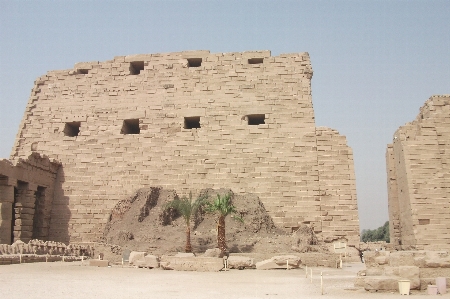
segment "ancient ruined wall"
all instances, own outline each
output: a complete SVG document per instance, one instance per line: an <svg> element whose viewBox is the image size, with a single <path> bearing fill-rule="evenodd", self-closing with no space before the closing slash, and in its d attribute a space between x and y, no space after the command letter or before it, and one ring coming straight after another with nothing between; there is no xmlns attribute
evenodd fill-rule
<svg viewBox="0 0 450 299"><path fill-rule="evenodd" d="M20 240L27 242L32 238L38 238L42 240L47 240L49 231L49 226L50 218L56 174L59 168L59 163L50 161L47 157L41 157L38 153L33 153L26 159L19 159L15 165L7 160L0 160L0 244L10 244L16 240Z"/></svg>
<svg viewBox="0 0 450 299"><path fill-rule="evenodd" d="M393 144L388 145L387 156L389 201L391 228L391 240L400 241L403 246L412 246L418 249L435 249L450 248L450 96L433 96L425 103L416 119L412 122L398 129L394 135Z"/></svg>
<svg viewBox="0 0 450 299"><path fill-rule="evenodd" d="M359 223L357 203L354 166L352 149L348 146L345 136L342 136L335 130L319 126L316 130L317 141L318 161L321 219L321 229L324 239L329 241L347 238L353 244L353 242L359 242Z"/></svg>
<svg viewBox="0 0 450 299"><path fill-rule="evenodd" d="M80 241L93 240L101 234L109 212L117 201L140 187L161 186L177 190L181 194L204 188L229 188L238 193L248 192L258 194L276 223L281 227L292 228L304 223L313 224L321 237L322 225L326 220L326 236L345 232L353 244L359 242L352 156L342 144L342 136L332 133L322 142L316 132L311 96L311 83L312 71L308 53L283 54L273 58L268 51L211 54L207 50L175 53L123 56L104 62L79 63L71 70L50 72L36 80L10 159L27 156L33 149L62 162L63 167L58 175L52 212L50 235L56 241ZM345 160L344 175L336 168L336 176L319 181L335 163L327 158L328 152ZM328 207L337 206L337 211L322 215L321 200L326 200ZM319 143L324 152L318 157ZM352 221L344 222L348 216ZM328 192L322 194L321 188Z"/></svg>

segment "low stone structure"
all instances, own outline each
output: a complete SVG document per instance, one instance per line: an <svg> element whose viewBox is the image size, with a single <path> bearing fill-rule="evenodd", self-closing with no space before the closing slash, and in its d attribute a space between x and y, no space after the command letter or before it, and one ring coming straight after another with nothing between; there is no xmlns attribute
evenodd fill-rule
<svg viewBox="0 0 450 299"><path fill-rule="evenodd" d="M435 250L450 249L450 95L431 96L425 103L415 120L401 127L395 132L393 143L388 145L386 155L388 175L388 190L390 237L391 242L400 249L420 249Z"/></svg>
<svg viewBox="0 0 450 299"><path fill-rule="evenodd" d="M366 270L360 273L355 283L356 286L364 287L367 291L389 291L398 290L398 280L405 279L410 280L411 290L426 290L428 285L435 283L437 277L445 277L449 286L450 279L450 254L446 251L396 251L392 252L388 251L365 251L364 256L366 266Z"/></svg>
<svg viewBox="0 0 450 299"><path fill-rule="evenodd" d="M301 260L298 256L292 255L285 255L281 256L275 256L267 260L266 260L256 263L256 269L260 270L277 269L286 269L299 268L301 264Z"/></svg>
<svg viewBox="0 0 450 299"><path fill-rule="evenodd" d="M0 244L12 244L15 240L20 240L26 243L32 239L48 240L51 212L53 200L56 177L60 167L60 163L35 153L32 153L24 159L18 159L14 163L1 158L0 162Z"/></svg>
<svg viewBox="0 0 450 299"><path fill-rule="evenodd" d="M222 270L224 267L224 262L223 258L207 257L177 256L162 256L160 260L160 267L166 270L190 271L207 272L216 272Z"/></svg>

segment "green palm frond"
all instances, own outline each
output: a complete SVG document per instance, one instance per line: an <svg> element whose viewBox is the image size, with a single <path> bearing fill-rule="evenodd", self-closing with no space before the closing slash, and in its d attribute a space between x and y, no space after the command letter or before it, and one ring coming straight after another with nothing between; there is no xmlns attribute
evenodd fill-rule
<svg viewBox="0 0 450 299"><path fill-rule="evenodd" d="M181 199L177 198L170 202L166 205L166 209L172 208L173 209L177 211L184 219L187 225L189 225L191 217L196 214L199 208L205 204L206 197L202 196L198 197L195 201L193 201L192 196L192 192L190 192L189 197L183 196Z"/></svg>
<svg viewBox="0 0 450 299"><path fill-rule="evenodd" d="M236 208L231 202L231 198L230 194L225 195L221 197L218 193L217 197L214 201L210 202L206 202L205 207L207 212L213 213L217 213L225 217L229 215L232 215L232 219L233 218L239 221L243 222L243 220L238 214L238 212Z"/></svg>

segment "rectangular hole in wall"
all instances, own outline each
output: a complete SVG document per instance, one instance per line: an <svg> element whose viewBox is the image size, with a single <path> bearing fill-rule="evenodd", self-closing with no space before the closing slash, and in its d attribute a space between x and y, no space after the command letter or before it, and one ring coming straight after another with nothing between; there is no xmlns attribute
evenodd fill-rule
<svg viewBox="0 0 450 299"><path fill-rule="evenodd" d="M89 69L78 69L77 72L79 74L88 74L89 73Z"/></svg>
<svg viewBox="0 0 450 299"><path fill-rule="evenodd" d="M430 224L430 219L419 219L419 225L426 225Z"/></svg>
<svg viewBox="0 0 450 299"><path fill-rule="evenodd" d="M250 58L252 59L248 59L248 64L262 64L264 59L265 58Z"/></svg>
<svg viewBox="0 0 450 299"><path fill-rule="evenodd" d="M140 134L139 119L128 119L123 121L123 125L121 130L121 134L127 135L128 134Z"/></svg>
<svg viewBox="0 0 450 299"><path fill-rule="evenodd" d="M251 114L253 115L248 115L246 116L248 123L248 125L256 125L265 124L265 114Z"/></svg>
<svg viewBox="0 0 450 299"><path fill-rule="evenodd" d="M81 123L79 122L67 122L65 125L64 131L64 135L70 137L74 137L79 135Z"/></svg>
<svg viewBox="0 0 450 299"><path fill-rule="evenodd" d="M184 129L189 129L200 128L200 117L185 117L184 120Z"/></svg>
<svg viewBox="0 0 450 299"><path fill-rule="evenodd" d="M202 58L190 58L186 59L188 60L188 67L200 67L202 63Z"/></svg>
<svg viewBox="0 0 450 299"><path fill-rule="evenodd" d="M129 66L130 74L132 75L136 75L140 74L140 72L144 70L144 61L133 61L135 62L130 62L130 68Z"/></svg>

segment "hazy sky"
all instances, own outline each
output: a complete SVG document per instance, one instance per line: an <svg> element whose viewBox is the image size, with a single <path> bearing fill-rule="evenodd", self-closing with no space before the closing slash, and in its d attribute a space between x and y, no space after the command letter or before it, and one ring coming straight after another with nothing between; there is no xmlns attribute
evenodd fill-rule
<svg viewBox="0 0 450 299"><path fill-rule="evenodd" d="M273 56L283 53L309 52L314 73L312 80L312 95L317 126L326 126L337 130L346 137L354 153L358 202L361 228L376 228L388 220L385 160L385 150L397 128L414 119L425 101L433 94L450 94L450 1L391 1L244 1L68 1L26 1L0 0L0 158L8 158L35 79L50 70L71 69L76 62L109 60L116 56L144 53L156 53L189 50L209 50L213 52L237 52L253 50L271 50Z"/></svg>

